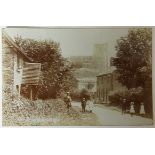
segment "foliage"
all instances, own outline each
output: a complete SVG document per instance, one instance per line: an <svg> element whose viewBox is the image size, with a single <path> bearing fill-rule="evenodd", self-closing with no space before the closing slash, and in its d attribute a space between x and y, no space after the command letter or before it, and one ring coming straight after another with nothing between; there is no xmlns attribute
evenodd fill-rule
<svg viewBox="0 0 155 155"><path fill-rule="evenodd" d="M128 90L113 90L115 91L111 91L109 94L109 98L110 104L115 105L121 105L122 99L124 98L129 99L129 97L127 91Z"/></svg>
<svg viewBox="0 0 155 155"><path fill-rule="evenodd" d="M82 89L80 93L81 100L83 98L87 99L85 100L90 100L90 96L91 98L90 93L88 90L89 89Z"/></svg>
<svg viewBox="0 0 155 155"><path fill-rule="evenodd" d="M72 100L77 101L81 101L83 97L84 98L87 100L90 100L91 98L91 94L88 89L85 89L85 88L81 90L75 89L71 92L71 96Z"/></svg>
<svg viewBox="0 0 155 155"><path fill-rule="evenodd" d="M127 93L129 93L129 97L131 98L131 102L133 99L134 102L138 102L139 103L144 101L144 89L141 87L136 87L138 88L133 88L128 91Z"/></svg>
<svg viewBox="0 0 155 155"><path fill-rule="evenodd" d="M144 89L142 87L138 87L136 88L132 88L128 90L129 89L123 90L125 89L120 90L116 90L111 92L110 91L109 98L112 103L116 102L114 103L120 103L116 101L118 101L123 99L124 98L128 100L129 102L133 101L138 102L142 102L144 99ZM114 98L119 99L115 101L115 100L112 99L116 99Z"/></svg>
<svg viewBox="0 0 155 155"><path fill-rule="evenodd" d="M110 104L115 105L121 105L124 98L125 99L127 100L127 106L129 107L131 101L133 101L135 104L137 108L137 112L139 108L137 107L139 107L141 102L144 102L144 89L141 87L136 87L138 88L134 88L127 90L129 89L124 90L120 90L112 91L109 95Z"/></svg>
<svg viewBox="0 0 155 155"><path fill-rule="evenodd" d="M92 89L94 86L94 84L92 83L88 83L86 87L87 87L88 90L92 90Z"/></svg>
<svg viewBox="0 0 155 155"><path fill-rule="evenodd" d="M43 101L42 100L32 101L29 100L22 97L19 97L19 95L15 93L14 94L10 91L10 88L7 88L7 90L3 90L3 125L6 126L22 126L41 125L45 126L44 125L48 126L49 125L53 125L58 122L70 119L79 119L80 115L79 112L71 108L69 113L68 114L68 110L64 102L60 99L51 99Z"/></svg>
<svg viewBox="0 0 155 155"><path fill-rule="evenodd" d="M63 58L61 54L61 51L59 43L49 40L40 40L26 39L22 39L22 38L18 36L14 39L18 45L24 49L26 55L31 58L33 62L37 62L42 64L41 70L41 74L40 83L38 89L38 93L39 97L44 99L47 98L54 98L58 96L60 96L60 92L65 91L70 91L72 88L73 83L72 82L74 78L72 72L72 67L71 63L68 62L67 59Z"/></svg>
<svg viewBox="0 0 155 155"><path fill-rule="evenodd" d="M152 30L149 28L141 28L137 29L133 29L129 31L127 36L125 37L121 37L117 42L116 50L117 50L116 58L113 58L113 62L114 66L116 66L118 73L120 74L118 78L119 82L120 82L128 88L131 88L139 86L143 86L147 78L151 77L152 59Z"/></svg>
<svg viewBox="0 0 155 155"><path fill-rule="evenodd" d="M81 97L80 90L76 89L75 89L71 92L71 96L72 100L77 101L81 101Z"/></svg>

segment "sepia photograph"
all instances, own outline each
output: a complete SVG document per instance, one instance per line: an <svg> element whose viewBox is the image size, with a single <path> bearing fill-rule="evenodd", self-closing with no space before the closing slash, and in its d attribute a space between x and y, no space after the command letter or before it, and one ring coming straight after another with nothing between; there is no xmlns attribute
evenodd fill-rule
<svg viewBox="0 0 155 155"><path fill-rule="evenodd" d="M153 125L152 77L152 27L7 27L2 29L2 109L2 126L42 126L49 127L66 126L93 127L116 126L140 126L140 127Z"/></svg>

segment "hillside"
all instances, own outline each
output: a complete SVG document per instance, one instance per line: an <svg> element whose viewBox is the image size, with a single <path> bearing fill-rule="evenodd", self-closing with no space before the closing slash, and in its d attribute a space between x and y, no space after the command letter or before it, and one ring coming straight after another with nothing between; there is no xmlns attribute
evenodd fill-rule
<svg viewBox="0 0 155 155"><path fill-rule="evenodd" d="M100 73L94 69L82 68L78 69L74 71L74 76L77 78L82 78L91 77L95 77Z"/></svg>

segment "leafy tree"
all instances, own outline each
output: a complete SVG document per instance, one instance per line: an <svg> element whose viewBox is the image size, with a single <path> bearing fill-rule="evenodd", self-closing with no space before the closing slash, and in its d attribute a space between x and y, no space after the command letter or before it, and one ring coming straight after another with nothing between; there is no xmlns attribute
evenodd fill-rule
<svg viewBox="0 0 155 155"><path fill-rule="evenodd" d="M117 42L116 49L117 51L116 58L113 58L113 63L116 67L119 74L118 80L124 85L128 88L132 88L140 86L144 86L145 82L146 79L151 77L152 59L152 29L150 28L138 28L140 29L135 29L129 30L128 35L125 37L121 37Z"/></svg>
<svg viewBox="0 0 155 155"><path fill-rule="evenodd" d="M38 96L41 98L46 98L50 97L54 98L58 96L64 91L70 91L72 88L73 83L72 82L74 78L72 72L72 66L66 59L62 57L59 43L49 40L39 40L27 39L23 39L19 36L15 37L15 40L18 45L24 49L26 55L31 58L33 62L37 62L42 64L41 70L41 74L40 83L38 89Z"/></svg>
<svg viewBox="0 0 155 155"><path fill-rule="evenodd" d="M91 99L89 98L91 97L89 92L88 89L84 89L86 88L82 89L80 93L81 99L84 98L87 100Z"/></svg>
<svg viewBox="0 0 155 155"><path fill-rule="evenodd" d="M94 84L92 83L88 83L86 86L86 87L88 90L92 90L92 89L94 86Z"/></svg>

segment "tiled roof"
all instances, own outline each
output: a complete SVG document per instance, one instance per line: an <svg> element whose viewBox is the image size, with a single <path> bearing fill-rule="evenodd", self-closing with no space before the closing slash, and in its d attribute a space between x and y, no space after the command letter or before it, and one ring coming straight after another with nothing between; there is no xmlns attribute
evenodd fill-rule
<svg viewBox="0 0 155 155"><path fill-rule="evenodd" d="M105 71L97 75L97 77L111 73L117 69L113 66L114 67L111 67Z"/></svg>

